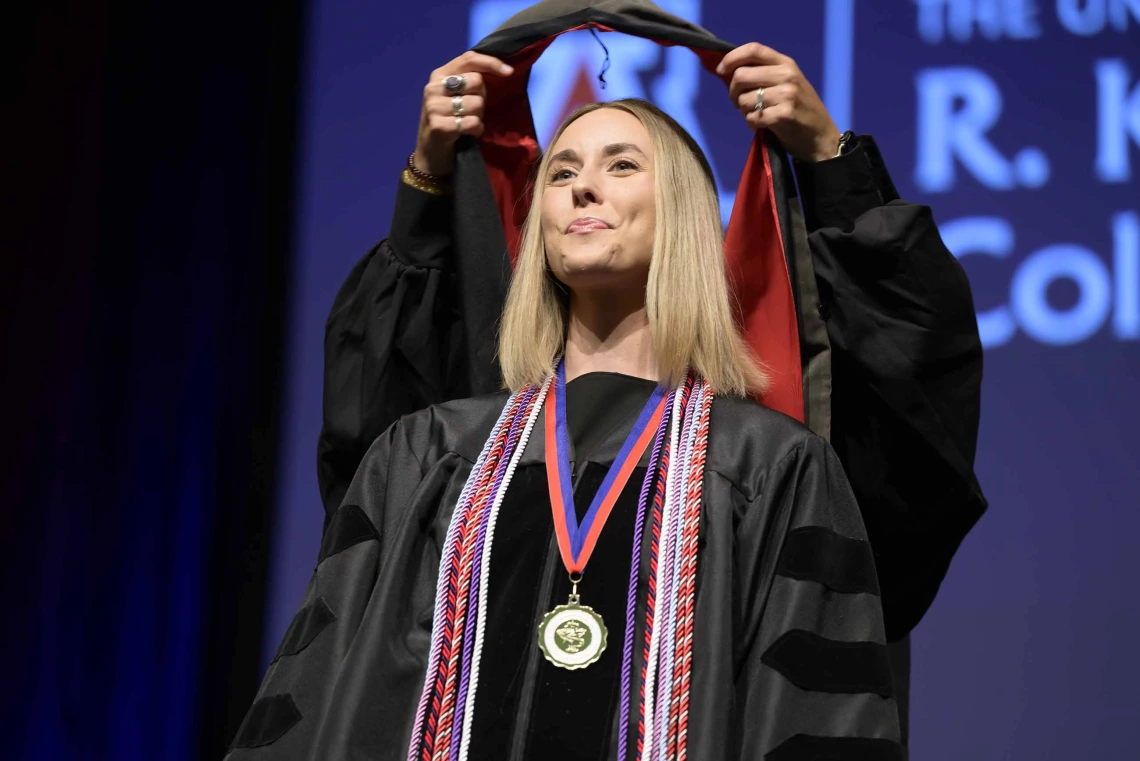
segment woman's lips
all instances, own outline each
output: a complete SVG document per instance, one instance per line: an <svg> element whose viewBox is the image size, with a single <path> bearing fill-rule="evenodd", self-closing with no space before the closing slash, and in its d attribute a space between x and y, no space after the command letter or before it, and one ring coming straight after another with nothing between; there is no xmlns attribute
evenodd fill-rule
<svg viewBox="0 0 1140 761"><path fill-rule="evenodd" d="M591 217L589 218L580 218L573 221L567 229L567 234L586 233L598 230L611 229L611 226L603 220Z"/></svg>

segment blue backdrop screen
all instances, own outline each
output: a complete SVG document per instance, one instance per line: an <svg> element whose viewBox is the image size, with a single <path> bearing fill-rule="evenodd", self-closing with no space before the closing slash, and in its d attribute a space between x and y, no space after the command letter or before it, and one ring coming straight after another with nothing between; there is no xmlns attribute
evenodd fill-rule
<svg viewBox="0 0 1140 761"><path fill-rule="evenodd" d="M1140 527L1137 379L1140 355L1140 0L806 0L788 4L673 0L658 4L737 44L756 39L794 57L821 93L840 128L876 135L903 198L932 205L944 238L970 274L987 355L978 474L992 506L957 556L935 605L915 633L912 714L913 757L926 760L1132 758L1132 723L1140 713L1136 636L1140 623L1134 554ZM386 233L400 167L414 143L421 92L429 74L527 3L508 0L408 4L318 0L310 11L289 355L283 488L275 532L266 652L271 653L296 609L317 554L322 516L315 478L324 320L337 288L355 260ZM611 59L605 91L596 82L605 55L593 37L580 32L560 38L536 65L530 91L541 141L575 100L638 96L655 100L695 135L713 161L727 211L751 135L718 80L700 70L691 52L612 34L604 37Z"/></svg>

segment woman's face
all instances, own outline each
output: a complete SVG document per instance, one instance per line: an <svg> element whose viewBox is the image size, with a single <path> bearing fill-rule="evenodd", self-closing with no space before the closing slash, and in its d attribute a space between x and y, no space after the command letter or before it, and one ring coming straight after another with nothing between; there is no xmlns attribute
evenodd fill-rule
<svg viewBox="0 0 1140 761"><path fill-rule="evenodd" d="M654 156L651 138L642 123L630 113L604 107L584 115L568 126L550 149L552 154L542 199L541 224L548 262L556 277L573 290L622 290L646 286L655 230Z"/></svg>

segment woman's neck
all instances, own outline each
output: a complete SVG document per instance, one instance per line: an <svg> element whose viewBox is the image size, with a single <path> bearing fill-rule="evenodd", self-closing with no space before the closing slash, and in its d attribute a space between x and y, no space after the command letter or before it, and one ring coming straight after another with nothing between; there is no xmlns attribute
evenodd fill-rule
<svg viewBox="0 0 1140 761"><path fill-rule="evenodd" d="M592 372L602 371L618 373L651 380L658 380L652 337L644 302L644 292L628 297L613 293L593 294L586 296L572 295L565 354L567 380Z"/></svg>

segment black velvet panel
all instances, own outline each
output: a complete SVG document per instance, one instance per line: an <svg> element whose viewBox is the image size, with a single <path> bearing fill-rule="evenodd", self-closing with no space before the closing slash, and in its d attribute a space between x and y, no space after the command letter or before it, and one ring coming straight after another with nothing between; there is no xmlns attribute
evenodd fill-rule
<svg viewBox="0 0 1140 761"><path fill-rule="evenodd" d="M377 532L361 508L356 505L343 505L333 515L322 540L318 564L360 542L379 539Z"/></svg>
<svg viewBox="0 0 1140 761"><path fill-rule="evenodd" d="M901 746L897 743L884 739L822 737L799 734L790 738L764 756L767 761L902 761L904 757Z"/></svg>
<svg viewBox="0 0 1140 761"><path fill-rule="evenodd" d="M321 597L311 604L301 609L295 617L285 635L273 659L273 663L285 656L295 655L307 647L326 626L336 620L336 616Z"/></svg>
<svg viewBox="0 0 1140 761"><path fill-rule="evenodd" d="M806 690L844 694L873 693L889 698L893 693L892 682L886 646L871 642L841 642L830 640L808 631L798 629L787 632L774 642L762 657L762 662L780 673L795 685Z"/></svg>
<svg viewBox="0 0 1140 761"><path fill-rule="evenodd" d="M254 702L232 745L232 749L253 748L270 744L279 738L300 721L302 717L291 695L283 694L264 697Z"/></svg>
<svg viewBox="0 0 1140 761"><path fill-rule="evenodd" d="M879 585L871 549L867 542L842 536L826 528L813 526L794 530L788 535L781 552L777 573L785 577L818 582L837 592L879 594Z"/></svg>

